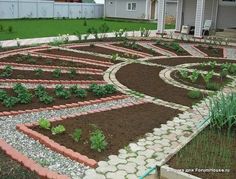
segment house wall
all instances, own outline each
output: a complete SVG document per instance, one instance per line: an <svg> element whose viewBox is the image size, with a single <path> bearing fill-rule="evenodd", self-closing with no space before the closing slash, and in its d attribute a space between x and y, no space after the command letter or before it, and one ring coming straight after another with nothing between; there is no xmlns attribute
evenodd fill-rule
<svg viewBox="0 0 236 179"><path fill-rule="evenodd" d="M195 25L196 9L197 0L184 0L183 7L183 25L188 25L193 26ZM219 0L206 0L205 8L204 21L207 20L212 20L212 27L215 27L216 25L216 18L217 8L217 1Z"/></svg>
<svg viewBox="0 0 236 179"><path fill-rule="evenodd" d="M175 2L170 2L166 4L166 16L171 16L176 17L177 3Z"/></svg>
<svg viewBox="0 0 236 179"><path fill-rule="evenodd" d="M229 28L236 27L236 6L226 6L220 5L218 11L217 28L223 29L225 28Z"/></svg>
<svg viewBox="0 0 236 179"><path fill-rule="evenodd" d="M105 4L105 8L106 12L105 11L106 17L124 18L135 19L145 19L145 18L146 0L106 0ZM128 11L127 8L127 3L130 2L136 2L137 4L136 11ZM112 5L111 3L112 1Z"/></svg>

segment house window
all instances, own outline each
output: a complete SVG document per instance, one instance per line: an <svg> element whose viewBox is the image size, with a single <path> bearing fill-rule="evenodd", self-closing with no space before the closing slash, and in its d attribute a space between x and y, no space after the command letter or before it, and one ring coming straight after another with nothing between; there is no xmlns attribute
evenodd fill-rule
<svg viewBox="0 0 236 179"><path fill-rule="evenodd" d="M128 11L136 11L136 7L137 3L131 2L133 3L127 3L127 7Z"/></svg>

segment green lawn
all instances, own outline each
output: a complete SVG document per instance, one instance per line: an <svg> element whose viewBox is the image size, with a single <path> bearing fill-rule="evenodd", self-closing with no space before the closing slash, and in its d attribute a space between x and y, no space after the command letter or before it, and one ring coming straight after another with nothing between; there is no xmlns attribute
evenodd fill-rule
<svg viewBox="0 0 236 179"><path fill-rule="evenodd" d="M57 36L59 34L73 34L77 31L80 33L86 33L88 28L91 27L98 28L101 24L106 23L109 27L109 31L119 30L120 29L135 30L139 30L140 27L152 30L156 29L156 23L143 21L114 20L112 19L107 20L101 19L93 19L87 20L87 26L83 26L85 20L81 19L31 19L33 20L27 19L20 19L18 20L0 20L0 40L5 40L19 38L21 39L26 38ZM174 25L167 25L166 29L167 28L174 28ZM7 28L12 27L12 32L9 32Z"/></svg>

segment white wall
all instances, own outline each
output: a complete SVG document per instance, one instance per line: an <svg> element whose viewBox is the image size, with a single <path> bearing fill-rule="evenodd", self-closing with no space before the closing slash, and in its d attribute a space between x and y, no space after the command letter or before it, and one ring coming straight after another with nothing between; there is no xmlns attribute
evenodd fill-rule
<svg viewBox="0 0 236 179"><path fill-rule="evenodd" d="M90 18L99 18L103 17L103 11L104 5L100 4L84 3L62 3L51 1L45 1L25 0L0 0L0 19L26 18L64 18L62 17L70 18L79 18L83 17Z"/></svg>

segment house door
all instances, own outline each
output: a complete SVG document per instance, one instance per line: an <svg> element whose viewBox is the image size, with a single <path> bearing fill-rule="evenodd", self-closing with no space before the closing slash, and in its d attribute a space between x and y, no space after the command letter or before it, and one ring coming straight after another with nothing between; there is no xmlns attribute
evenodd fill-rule
<svg viewBox="0 0 236 179"><path fill-rule="evenodd" d="M151 0L151 19L155 19L156 7L156 0Z"/></svg>

